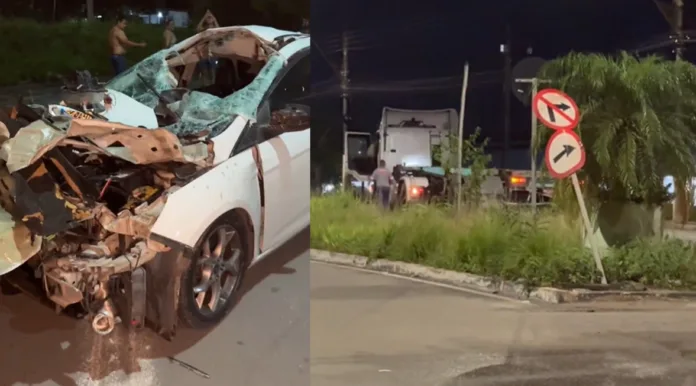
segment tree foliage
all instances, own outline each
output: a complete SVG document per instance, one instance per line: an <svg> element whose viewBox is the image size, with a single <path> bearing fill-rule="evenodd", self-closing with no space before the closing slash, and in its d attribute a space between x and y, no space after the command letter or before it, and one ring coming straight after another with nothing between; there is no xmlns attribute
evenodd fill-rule
<svg viewBox="0 0 696 386"><path fill-rule="evenodd" d="M694 159L696 152L696 67L686 61L670 61L657 57L637 58L626 53L613 57L596 54L573 53L547 63L538 77L552 81L549 86L564 91L576 101L581 113L581 120L577 130L581 137L587 153L586 165L579 175L585 182L585 189L592 200L631 200L648 204L662 204L667 198L663 183L664 176L671 175L680 180L688 180L696 174ZM552 132L541 128L536 143L545 144ZM559 191L567 190L561 185Z"/></svg>
<svg viewBox="0 0 696 386"><path fill-rule="evenodd" d="M487 176L487 168L492 156L485 153L485 148L488 143L488 137L480 141L480 128L477 128L475 132L468 137L462 139L462 156L461 165L470 169L471 173L463 182L461 199L471 208L477 207L481 202L483 196L481 188ZM444 138L441 145L433 150L433 158L440 163L445 172L445 190L450 201L454 201L456 197L457 178L461 178L457 168L460 166L457 160L459 149L459 138L452 133L447 133Z"/></svg>

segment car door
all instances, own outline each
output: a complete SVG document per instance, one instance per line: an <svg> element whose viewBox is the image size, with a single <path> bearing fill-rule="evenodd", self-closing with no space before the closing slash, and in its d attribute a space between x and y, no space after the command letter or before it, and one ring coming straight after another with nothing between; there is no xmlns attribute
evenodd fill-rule
<svg viewBox="0 0 696 386"><path fill-rule="evenodd" d="M306 99L309 93L309 50L303 50L289 58L287 69L282 72L267 94L257 113L257 121L248 125L240 137L241 146L236 146L236 150L249 149L253 152L260 172L258 180L262 206L261 217L261 228L259 234L259 248L261 252L277 247L304 227L309 212L310 176L310 149L309 110Z"/></svg>

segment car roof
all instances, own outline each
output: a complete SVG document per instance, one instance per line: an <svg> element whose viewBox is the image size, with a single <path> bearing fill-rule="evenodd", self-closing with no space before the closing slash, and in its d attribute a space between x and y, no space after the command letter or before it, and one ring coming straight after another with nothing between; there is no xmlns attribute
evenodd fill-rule
<svg viewBox="0 0 696 386"><path fill-rule="evenodd" d="M282 36L289 35L306 35L302 33L297 31L292 31L282 30L271 27L256 25L250 25L246 26L239 26L246 29L264 39L268 41L272 41L277 38Z"/></svg>
<svg viewBox="0 0 696 386"><path fill-rule="evenodd" d="M255 25L249 25L245 26L231 26L212 28L209 30L228 31L244 29L256 35L262 39L270 42L282 36L292 36L299 40L309 39L309 35L301 32L282 30L271 27ZM190 44L191 41L197 36L205 32L200 32L175 44L170 50L178 50Z"/></svg>

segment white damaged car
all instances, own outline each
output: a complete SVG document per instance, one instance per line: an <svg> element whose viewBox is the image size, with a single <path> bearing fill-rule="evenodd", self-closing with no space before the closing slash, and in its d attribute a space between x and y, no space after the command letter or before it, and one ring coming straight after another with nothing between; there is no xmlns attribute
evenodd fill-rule
<svg viewBox="0 0 696 386"><path fill-rule="evenodd" d="M79 308L78 313L89 317L95 333L109 334L120 320L135 328L150 323L166 338L174 335L178 319L191 327L206 327L221 321L232 308L247 268L309 226L310 167L309 52L309 35L259 26L210 29L150 56L104 86L64 88L62 103L45 107L18 105L0 115L0 281L17 289L41 293L61 310ZM199 82L200 63L216 62L214 82Z"/></svg>

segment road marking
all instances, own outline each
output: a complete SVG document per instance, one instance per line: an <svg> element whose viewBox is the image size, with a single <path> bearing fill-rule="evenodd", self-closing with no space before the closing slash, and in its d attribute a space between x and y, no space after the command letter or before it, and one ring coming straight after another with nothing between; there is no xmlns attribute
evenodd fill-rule
<svg viewBox="0 0 696 386"><path fill-rule="evenodd" d="M472 294L499 300L503 300L509 302L526 305L535 305L527 300L515 299L491 293L468 288L460 287L436 282L417 278L394 274L387 272L356 267L313 260L309 262L323 265L368 273L376 274L389 277L438 287L466 293Z"/></svg>

